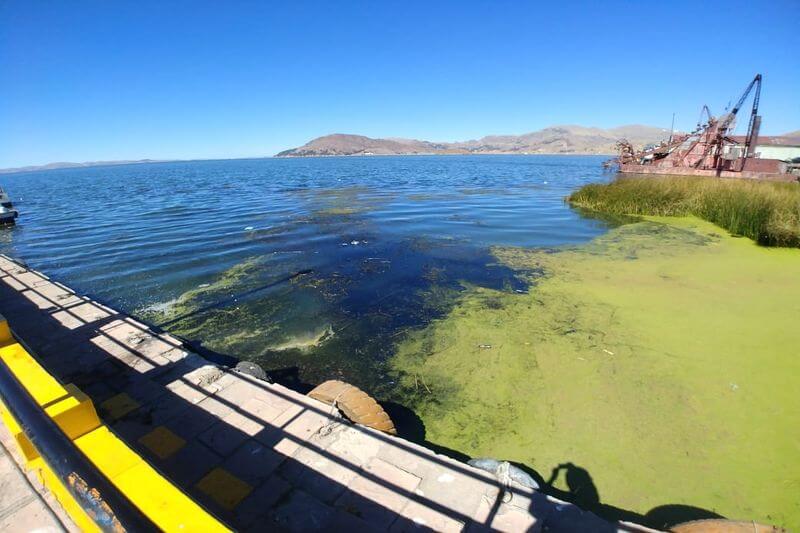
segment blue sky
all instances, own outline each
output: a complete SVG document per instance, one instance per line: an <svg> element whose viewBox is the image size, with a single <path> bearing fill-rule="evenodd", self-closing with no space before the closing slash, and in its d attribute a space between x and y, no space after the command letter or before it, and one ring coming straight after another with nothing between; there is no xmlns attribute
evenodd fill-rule
<svg viewBox="0 0 800 533"><path fill-rule="evenodd" d="M558 123L606 127L634 123L668 126L674 110L679 128L692 128L704 102L716 113L737 96L757 71L765 75L762 97L763 133L776 134L800 128L800 0L757 2L514 2L501 0L447 2L383 1L184 2L0 0L0 167L68 161L156 158L211 158L265 156L332 132L442 140L461 140L499 133L523 133Z"/></svg>

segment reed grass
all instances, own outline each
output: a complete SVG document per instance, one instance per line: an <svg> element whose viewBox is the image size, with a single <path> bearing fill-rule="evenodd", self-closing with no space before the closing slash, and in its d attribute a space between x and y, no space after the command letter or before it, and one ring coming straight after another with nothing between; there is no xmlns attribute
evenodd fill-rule
<svg viewBox="0 0 800 533"><path fill-rule="evenodd" d="M760 244L771 246L800 247L800 184L732 179L665 176L652 177L621 177L607 184L589 184L572 193L567 199L571 205L588 210L617 215L681 216L693 215L711 222L736 235L749 237Z"/></svg>

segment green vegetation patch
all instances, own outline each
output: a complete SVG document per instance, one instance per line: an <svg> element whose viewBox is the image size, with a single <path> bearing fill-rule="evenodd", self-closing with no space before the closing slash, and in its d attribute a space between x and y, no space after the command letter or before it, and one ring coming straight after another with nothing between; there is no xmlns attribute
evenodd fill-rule
<svg viewBox="0 0 800 533"><path fill-rule="evenodd" d="M214 281L189 290L164 305L154 306L139 313L148 321L166 326L169 331L193 339L201 339L207 348L230 354L248 354L250 358L274 351L307 351L328 341L333 335L329 317L324 312L322 303L314 290L291 292L291 286L302 284L305 276L299 276L284 284L271 271L263 257L253 257L234 265L220 274Z"/></svg>
<svg viewBox="0 0 800 533"><path fill-rule="evenodd" d="M603 503L637 513L643 520L654 508L675 503L698 507L732 518L751 519L796 528L800 526L800 361L800 249L759 247L750 240L734 238L708 222L689 217L676 219L651 218L617 228L587 245L555 251L497 247L495 257L530 277L532 287L526 295L471 286L445 317L401 340L391 364L398 381L397 399L415 408L424 422L428 441L475 456L489 456L523 463L548 478L552 469L569 462L588 471ZM553 484L558 490L571 490L561 477Z"/></svg>
<svg viewBox="0 0 800 533"><path fill-rule="evenodd" d="M569 196L568 201L574 206L602 213L624 215L682 216L692 215L710 221L735 234L748 237L761 244L794 247L800 246L800 184L730 179L665 176L652 177L623 177L607 184L588 184Z"/></svg>
<svg viewBox="0 0 800 533"><path fill-rule="evenodd" d="M138 313L145 319L157 323L177 321L207 305L212 305L230 296L236 291L242 291L242 287L246 281L254 279L254 274L263 268L263 257L251 257L233 266L225 271L214 281L186 291L174 300L142 310ZM192 326L185 325L186 329L180 333L188 333L193 330Z"/></svg>

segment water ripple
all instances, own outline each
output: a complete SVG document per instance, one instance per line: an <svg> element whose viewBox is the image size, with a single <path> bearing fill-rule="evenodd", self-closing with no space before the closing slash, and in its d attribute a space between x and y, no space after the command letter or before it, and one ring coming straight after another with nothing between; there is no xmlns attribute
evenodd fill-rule
<svg viewBox="0 0 800 533"><path fill-rule="evenodd" d="M60 280L132 310L174 298L184 290L209 281L233 265L253 256L270 257L266 264L278 270L303 261L308 265L327 264L334 268L352 260L351 253L343 243L367 241L363 246L391 247L409 239L455 239L483 251L492 245L550 246L585 241L605 230L602 223L582 218L565 205L562 198L580 184L601 179L600 157L541 156L456 156L447 157L387 157L206 161L72 169L2 176L2 180L21 213L17 227L0 230L0 251L24 260Z"/></svg>

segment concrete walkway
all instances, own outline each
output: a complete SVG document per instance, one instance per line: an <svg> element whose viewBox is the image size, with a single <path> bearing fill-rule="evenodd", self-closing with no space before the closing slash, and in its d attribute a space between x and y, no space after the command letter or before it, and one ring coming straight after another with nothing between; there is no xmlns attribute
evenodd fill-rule
<svg viewBox="0 0 800 533"><path fill-rule="evenodd" d="M33 476L28 477L21 467L21 457L15 455L13 438L0 422L0 531L12 533L30 532L34 531L42 533L73 531L78 531L53 497L45 488L40 486Z"/></svg>
<svg viewBox="0 0 800 533"><path fill-rule="evenodd" d="M74 383L92 398L102 418L124 441L215 515L236 530L307 530L412 531L424 529L442 531L481 530L522 531L648 531L642 527L626 523L609 523L575 506L522 487L503 487L487 473L409 442L346 422L329 406L288 389L210 364L170 334L158 333L130 317L84 297L34 271L0 255L0 310L18 336L37 354L43 365L63 383Z"/></svg>

